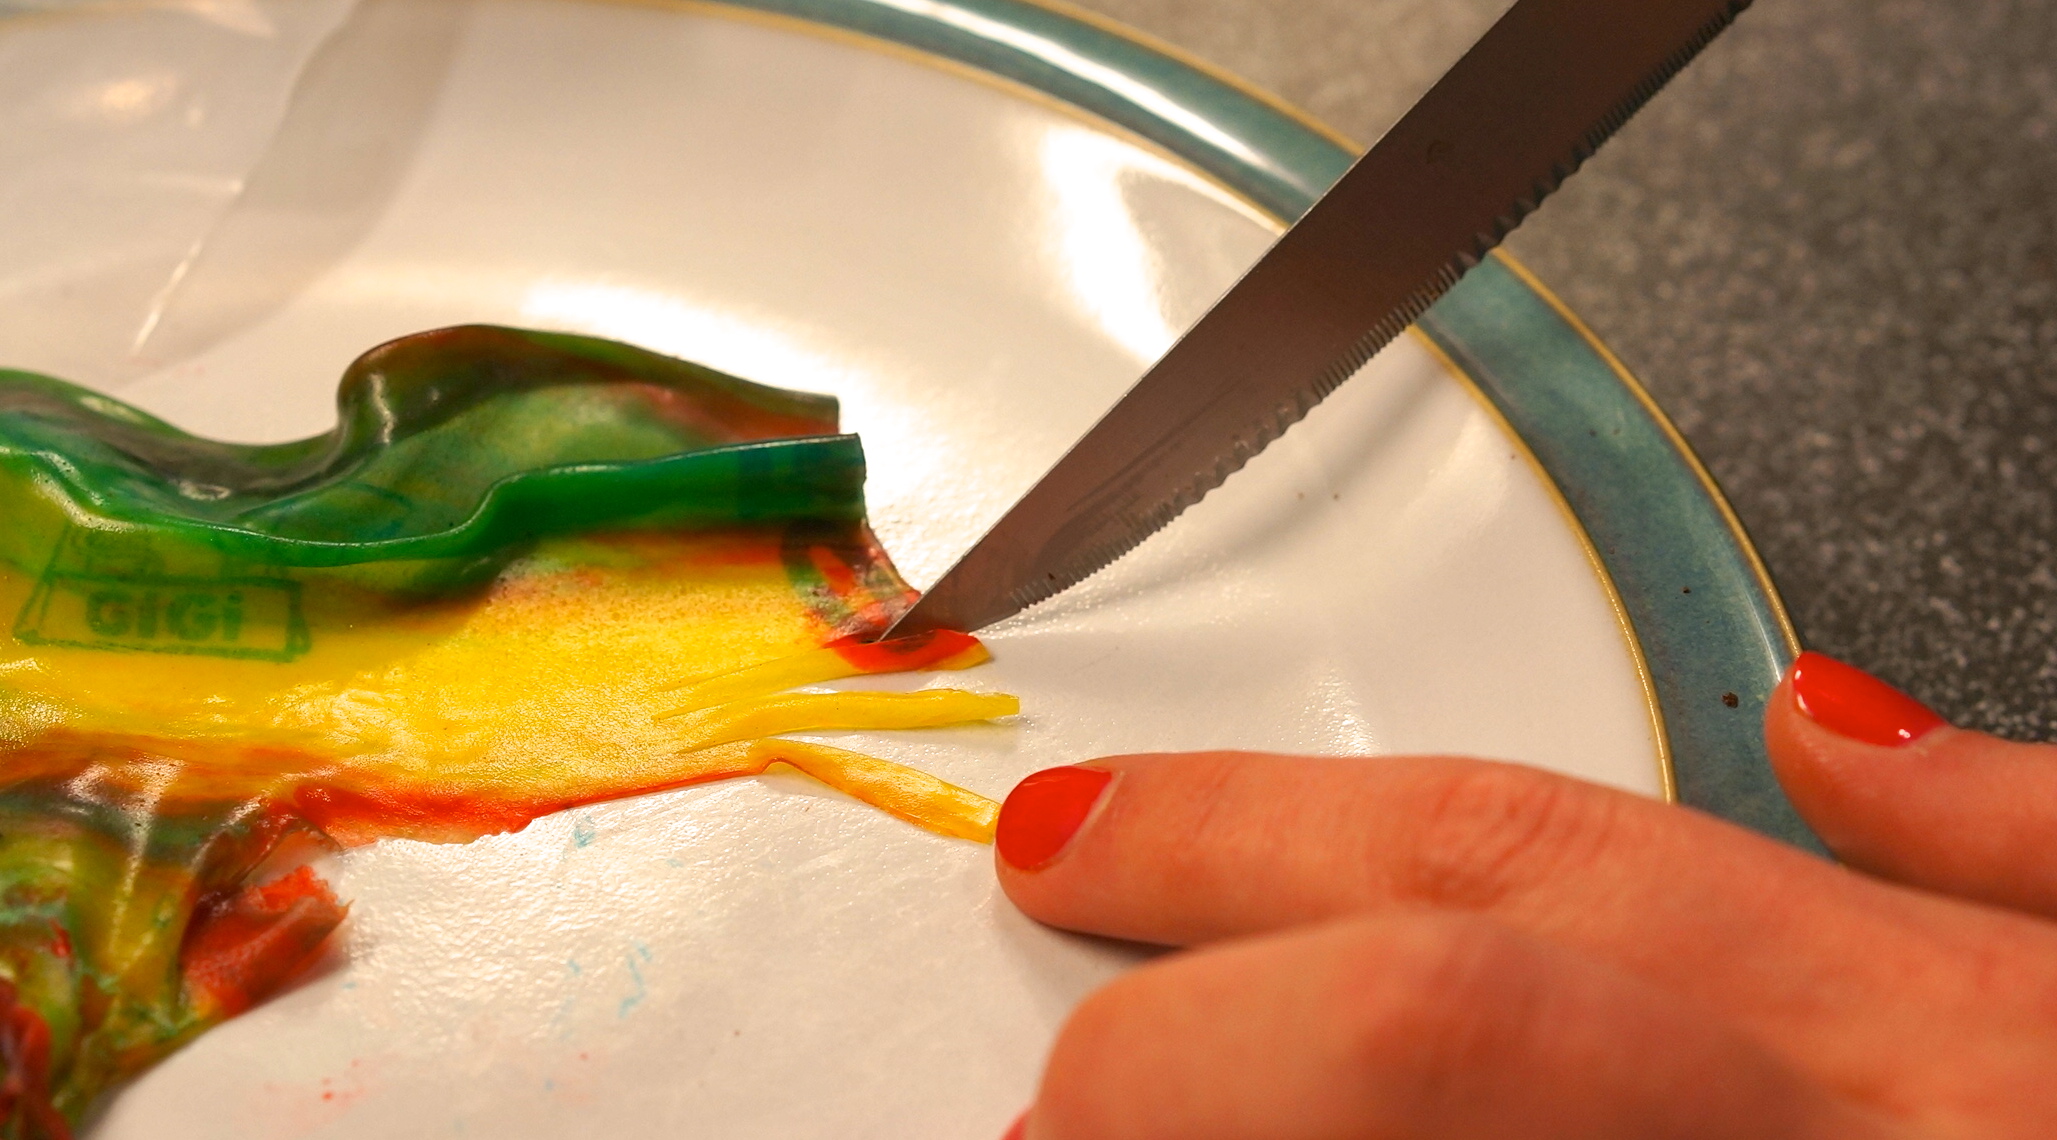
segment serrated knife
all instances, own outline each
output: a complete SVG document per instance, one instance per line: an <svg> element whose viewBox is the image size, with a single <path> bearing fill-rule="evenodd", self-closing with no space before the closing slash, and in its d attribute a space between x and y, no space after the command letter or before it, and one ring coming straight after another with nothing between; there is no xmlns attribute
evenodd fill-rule
<svg viewBox="0 0 2057 1140"><path fill-rule="evenodd" d="M1751 0L1517 0L1483 37L1392 127L892 629L895 636L935 629L976 630L1045 600L1111 563L1214 489L1355 372L1473 266L1722 30Z"/></svg>

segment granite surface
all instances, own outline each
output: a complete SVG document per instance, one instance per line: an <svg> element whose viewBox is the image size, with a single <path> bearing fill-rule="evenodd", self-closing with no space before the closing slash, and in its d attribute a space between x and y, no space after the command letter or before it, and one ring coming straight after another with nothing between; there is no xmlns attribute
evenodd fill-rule
<svg viewBox="0 0 2057 1140"><path fill-rule="evenodd" d="M2057 139L2057 5L2036 0L1761 0L1512 237L1509 247L1570 303L1647 384L1712 469L1757 542L1806 643L1890 678L1960 723L2023 739L2057 737ZM1144 30L1273 90L1360 141L1376 138L1506 5L1506 0L1088 0L1086 6Z"/></svg>

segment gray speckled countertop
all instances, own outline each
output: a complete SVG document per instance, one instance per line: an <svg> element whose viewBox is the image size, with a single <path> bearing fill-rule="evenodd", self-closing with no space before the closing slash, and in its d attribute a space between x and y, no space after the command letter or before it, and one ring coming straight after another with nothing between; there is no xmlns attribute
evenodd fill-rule
<svg viewBox="0 0 2057 1140"><path fill-rule="evenodd" d="M1807 644L1888 677L1960 723L2026 739L2057 736L2057 189L2057 6L2042 0L1760 0L1508 243L1642 378L1712 469L1758 544ZM1086 6L1143 29L1269 88L1359 140L1375 139L1505 6L1507 0L1087 0Z"/></svg>

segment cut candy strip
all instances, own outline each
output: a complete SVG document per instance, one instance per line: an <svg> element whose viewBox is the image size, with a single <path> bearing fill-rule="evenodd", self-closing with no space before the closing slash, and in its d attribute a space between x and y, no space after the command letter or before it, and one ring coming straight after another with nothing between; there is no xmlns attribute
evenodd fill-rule
<svg viewBox="0 0 2057 1140"><path fill-rule="evenodd" d="M702 763L704 773L688 783L762 774L773 765L784 764L858 800L939 835L991 844L1000 804L922 771L872 756L819 744L785 740L763 740L712 747L692 754L689 759Z"/></svg>
<svg viewBox="0 0 2057 1140"><path fill-rule="evenodd" d="M855 692L818 694L791 694L747 700L681 714L664 722L684 747L695 750L741 741L806 731L940 727L1019 714L1019 700L1011 695L973 693L952 689L933 689L910 693Z"/></svg>

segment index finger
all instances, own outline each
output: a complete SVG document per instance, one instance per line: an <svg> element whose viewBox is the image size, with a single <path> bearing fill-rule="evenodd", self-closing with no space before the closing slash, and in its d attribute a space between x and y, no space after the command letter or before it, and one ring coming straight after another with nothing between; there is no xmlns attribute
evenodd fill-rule
<svg viewBox="0 0 2057 1140"><path fill-rule="evenodd" d="M1000 878L1009 896L1027 913L1053 925L1126 939L1177 945L1201 943L1357 914L1429 908L1477 913L1611 962L1765 1033L1816 1071L1867 1085L1887 1072L1903 1091L1948 1082L1948 1074L1890 1043L1922 1040L1978 1067L2016 1068L2015 1046L2040 1041L2043 1031L2006 1012L2005 993L2057 993L2057 942L2057 931L2025 918L1892 887L1698 813L1539 771L1480 761L1443 758L1321 758L1210 752L1094 760L1079 776L1032 777L1003 807L999 824ZM1038 825L1056 816L1080 821L1069 841L1035 843Z"/></svg>
<svg viewBox="0 0 2057 1140"><path fill-rule="evenodd" d="M1653 801L1517 766L1449 757L1307 757L1224 752L1113 757L1031 776L1009 796L998 821L999 876L1011 898L1029 914L1054 925L1133 940L1184 946L1394 906L1488 911L1557 933L1601 940L1628 918L1639 942L1656 933L1697 944L1735 925L1735 909L1709 914L1707 891L1746 910L1798 880L1828 889L1837 877L1826 863ZM1073 829L1060 846L1052 830Z"/></svg>

